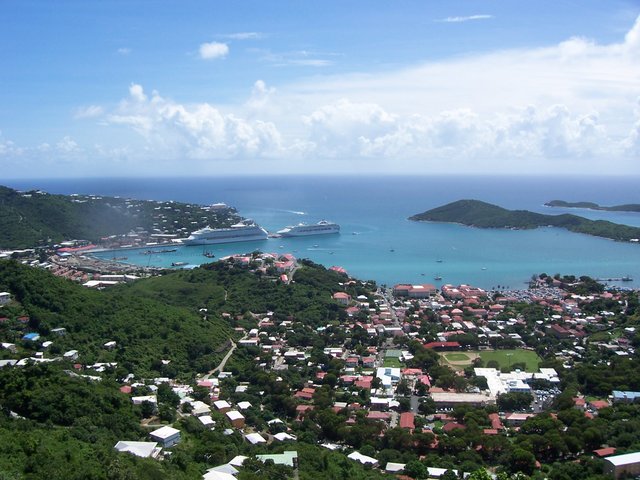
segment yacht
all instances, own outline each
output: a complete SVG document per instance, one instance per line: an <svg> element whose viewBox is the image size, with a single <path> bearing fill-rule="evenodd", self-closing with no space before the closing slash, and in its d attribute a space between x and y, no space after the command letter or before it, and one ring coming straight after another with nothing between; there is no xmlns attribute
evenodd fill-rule
<svg viewBox="0 0 640 480"><path fill-rule="evenodd" d="M315 224L310 225L302 223L295 226L289 226L277 232L280 236L285 237L305 236L312 235L328 234L339 233L340 229L340 226L334 223L323 220Z"/></svg>
<svg viewBox="0 0 640 480"><path fill-rule="evenodd" d="M183 245L203 245L210 244L233 243L237 242L267 240L268 233L265 229L250 221L246 220L226 228L217 228L215 229L208 227L192 232L188 238L183 240Z"/></svg>

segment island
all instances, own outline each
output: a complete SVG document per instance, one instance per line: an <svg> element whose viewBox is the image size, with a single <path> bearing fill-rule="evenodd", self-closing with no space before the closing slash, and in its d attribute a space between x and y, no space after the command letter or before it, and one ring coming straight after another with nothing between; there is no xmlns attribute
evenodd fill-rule
<svg viewBox="0 0 640 480"><path fill-rule="evenodd" d="M604 211L631 212L640 212L640 204L626 204L610 206L602 206L596 203L590 202L569 202L561 200L553 200L544 204L546 206L551 207L574 208L587 209L591 210Z"/></svg>
<svg viewBox="0 0 640 480"><path fill-rule="evenodd" d="M532 229L547 226L563 228L573 232L586 234L610 239L637 243L640 236L640 228L624 225L602 220L591 220L573 214L551 215L542 214L524 210L510 210L478 200L466 199L457 201L411 216L408 220L454 223L482 228Z"/></svg>

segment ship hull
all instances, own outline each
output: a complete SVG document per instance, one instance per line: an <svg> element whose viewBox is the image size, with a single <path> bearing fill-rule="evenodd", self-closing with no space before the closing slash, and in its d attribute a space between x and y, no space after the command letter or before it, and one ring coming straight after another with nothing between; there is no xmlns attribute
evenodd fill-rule
<svg viewBox="0 0 640 480"><path fill-rule="evenodd" d="M319 231L297 232L279 232L281 237L292 237L309 236L326 235L335 234L339 233L339 229L329 231Z"/></svg>
<svg viewBox="0 0 640 480"><path fill-rule="evenodd" d="M182 241L184 245L206 245L245 242L267 240L268 234L264 229L257 227L253 227L250 229L233 229L235 228L216 230L212 230L195 232L188 238Z"/></svg>

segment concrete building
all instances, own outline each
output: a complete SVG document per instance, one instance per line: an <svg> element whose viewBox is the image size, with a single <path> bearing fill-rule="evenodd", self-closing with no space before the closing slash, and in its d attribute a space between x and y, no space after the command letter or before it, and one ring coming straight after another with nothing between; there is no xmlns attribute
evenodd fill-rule
<svg viewBox="0 0 640 480"><path fill-rule="evenodd" d="M619 391L615 390L612 392L613 400L613 404L622 403L633 403L640 402L640 392L632 391Z"/></svg>
<svg viewBox="0 0 640 480"><path fill-rule="evenodd" d="M393 287L393 292L394 296L404 296L410 298L428 298L436 293L436 286L429 284L421 284L417 285L407 284L398 284Z"/></svg>
<svg viewBox="0 0 640 480"><path fill-rule="evenodd" d="M181 437L180 436L180 431L174 428L167 426L165 426L153 431L149 434L151 439L161 444L165 448L169 448L180 442Z"/></svg>
<svg viewBox="0 0 640 480"><path fill-rule="evenodd" d="M276 465L285 465L290 467L297 468L298 462L298 456L297 451L286 451L281 454L270 454L256 455L256 458L261 461L264 462L268 460L272 460Z"/></svg>
<svg viewBox="0 0 640 480"><path fill-rule="evenodd" d="M452 408L464 404L481 407L488 405L492 405L496 403L495 396L478 393L468 393L446 392L431 392L430 395L438 408Z"/></svg>
<svg viewBox="0 0 640 480"><path fill-rule="evenodd" d="M616 479L626 474L631 477L635 477L640 475L640 451L627 454L612 456L604 458L605 462L604 471L605 474L613 475Z"/></svg>
<svg viewBox="0 0 640 480"><path fill-rule="evenodd" d="M0 292L0 305L4 305L8 303L11 299L11 297L10 293L6 292Z"/></svg>
<svg viewBox="0 0 640 480"><path fill-rule="evenodd" d="M239 429L244 427L245 425L245 417L239 412L235 410L231 410L231 411L226 412L226 415L233 427L237 428Z"/></svg>
<svg viewBox="0 0 640 480"><path fill-rule="evenodd" d="M158 447L156 442L123 441L119 441L114 447L117 451L130 453L139 457L146 458L157 458L162 449Z"/></svg>

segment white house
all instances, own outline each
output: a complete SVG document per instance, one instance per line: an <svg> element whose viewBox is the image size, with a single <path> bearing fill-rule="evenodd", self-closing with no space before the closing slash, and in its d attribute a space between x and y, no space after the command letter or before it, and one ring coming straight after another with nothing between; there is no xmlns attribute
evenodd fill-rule
<svg viewBox="0 0 640 480"><path fill-rule="evenodd" d="M149 434L152 440L154 440L161 444L165 448L169 448L176 444L180 441L180 431L174 428L168 426L164 426L154 431Z"/></svg>
<svg viewBox="0 0 640 480"><path fill-rule="evenodd" d="M156 442L123 441L119 441L114 447L118 452L127 452L143 458L156 458L162 449L158 447Z"/></svg>
<svg viewBox="0 0 640 480"><path fill-rule="evenodd" d="M10 293L6 292L0 292L0 305L4 305L8 303L11 299L11 297Z"/></svg>

